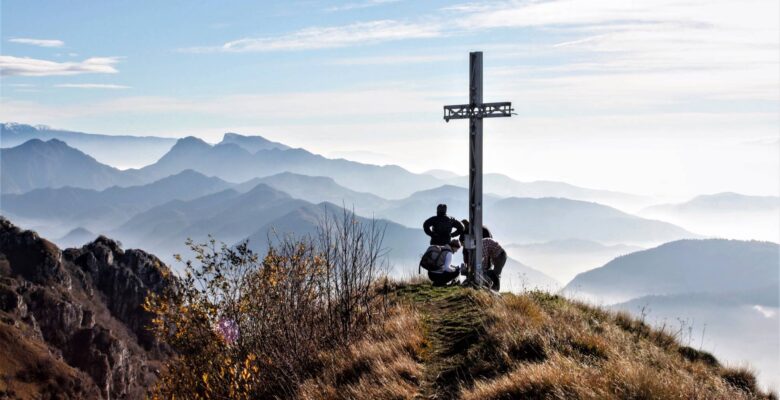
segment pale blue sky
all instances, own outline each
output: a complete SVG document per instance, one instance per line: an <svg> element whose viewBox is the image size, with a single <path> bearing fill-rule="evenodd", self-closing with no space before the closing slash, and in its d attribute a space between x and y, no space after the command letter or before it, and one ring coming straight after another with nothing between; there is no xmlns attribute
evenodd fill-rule
<svg viewBox="0 0 780 400"><path fill-rule="evenodd" d="M441 105L467 99L467 51L485 51L485 100L512 100L519 115L507 120L490 120L486 125L486 169L525 180L556 179L582 185L661 195L680 196L729 190L758 194L778 194L780 178L778 131L780 124L780 11L777 0L665 0L641 2L568 0L471 2L380 0L255 2L251 1L2 1L1 98L0 121L40 124L89 132L171 136L197 135L214 143L227 130L261 135L328 155L344 155L364 161L397 163L418 172L434 167L466 172L466 124L456 121L446 124L441 119Z"/></svg>

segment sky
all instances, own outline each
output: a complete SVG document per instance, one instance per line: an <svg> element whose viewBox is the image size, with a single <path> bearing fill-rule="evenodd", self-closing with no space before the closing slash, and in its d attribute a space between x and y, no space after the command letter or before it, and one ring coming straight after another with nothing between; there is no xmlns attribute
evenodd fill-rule
<svg viewBox="0 0 780 400"><path fill-rule="evenodd" d="M780 195L780 3L776 0L658 0L650 1L594 0L498 1L376 0L258 2L254 1L69 1L3 0L0 7L0 121L48 125L83 132L178 137L193 135L217 143L225 131L259 135L333 157L343 157L365 162L398 164L416 172L439 168L467 174L468 130L466 121L443 122L442 105L468 102L468 51L484 51L485 101L512 101L517 116L485 121L485 171L502 173L521 180L558 180L584 186L660 196L687 196L728 191L760 195Z"/></svg>

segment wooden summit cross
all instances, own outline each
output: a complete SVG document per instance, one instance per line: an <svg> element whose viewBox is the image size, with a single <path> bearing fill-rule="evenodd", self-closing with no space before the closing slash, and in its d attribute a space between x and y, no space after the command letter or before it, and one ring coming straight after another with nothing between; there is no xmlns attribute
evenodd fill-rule
<svg viewBox="0 0 780 400"><path fill-rule="evenodd" d="M471 250L469 260L466 260L470 267L471 272L469 277L476 285L481 285L485 282L483 273L482 258L482 219L483 179L482 175L483 155L483 118L510 117L512 113L511 102L483 103L483 71L482 52L470 52L470 61L469 104L444 106L444 119L447 123L451 119L469 119L470 144L469 159L469 218L470 226L463 248Z"/></svg>

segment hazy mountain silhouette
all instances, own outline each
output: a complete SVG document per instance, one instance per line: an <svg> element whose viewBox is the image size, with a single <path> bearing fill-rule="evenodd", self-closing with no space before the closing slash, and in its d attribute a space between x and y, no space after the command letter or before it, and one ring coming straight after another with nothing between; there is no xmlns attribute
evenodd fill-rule
<svg viewBox="0 0 780 400"><path fill-rule="evenodd" d="M72 187L36 189L26 193L2 195L0 204L4 213L27 219L44 219L55 224L63 224L70 227L84 227L99 231L114 228L136 214L152 207L175 199L188 200L225 189L233 185L217 178L208 177L191 170L186 170L178 174L170 176L149 184L129 187L112 187L100 191Z"/></svg>
<svg viewBox="0 0 780 400"><path fill-rule="evenodd" d="M577 200L597 202L615 207L634 209L639 206L648 205L650 201L647 197L613 191L584 188L562 182L550 181L543 181L521 182L501 174L489 173L484 175L483 189L485 193L491 193L503 197L527 197L531 198L554 197L559 197ZM449 183L464 187L468 187L468 176L447 179Z"/></svg>
<svg viewBox="0 0 780 400"><path fill-rule="evenodd" d="M578 238L609 244L655 244L676 239L697 237L697 235L669 223L640 218L600 204L561 198L506 198L498 201L485 208L484 219L497 236L503 237L505 242L514 243L527 243Z"/></svg>
<svg viewBox="0 0 780 400"><path fill-rule="evenodd" d="M84 228L80 227L72 230L62 237L53 241L60 247L78 247L93 241L99 236Z"/></svg>
<svg viewBox="0 0 780 400"><path fill-rule="evenodd" d="M384 217L411 227L422 227L423 220L435 215L437 204L448 204L448 215L452 216L459 220L468 218L468 189L452 185L445 185L435 188L416 192L404 199L393 201L385 210L381 210L378 214ZM486 208L501 198L486 193L483 199L483 204ZM486 224L491 225L487 220Z"/></svg>
<svg viewBox="0 0 780 400"><path fill-rule="evenodd" d="M32 139L18 146L0 150L0 182L2 193L20 193L38 188L71 186L84 188L101 189L118 184L130 184L140 182L134 178L127 176L120 170L100 163L92 157L78 150L68 146L65 142L57 139L51 139L45 142L38 139Z"/></svg>
<svg viewBox="0 0 780 400"><path fill-rule="evenodd" d="M653 206L645 208L642 212L654 212L659 211L685 213L739 212L752 212L775 211L780 209L780 197L776 196L752 196L729 192L724 192L715 194L698 196L686 202L674 204L665 204Z"/></svg>
<svg viewBox="0 0 780 400"><path fill-rule="evenodd" d="M168 151L159 157L160 152L153 152L156 162L139 169L128 170L116 176L109 185L97 185L93 183L74 184L70 181L57 184L58 178L45 170L35 172L41 180L51 181L53 186L70 186L101 189L113 185L125 186L152 182L188 169L236 183L287 172L305 175L329 177L340 185L357 192L368 192L386 199L401 199L418 191L436 188L447 182L463 187L468 185L467 177L458 177L447 171L434 170L429 174L415 174L395 165L378 166L340 159L329 159L302 149L292 149L283 144L270 141L260 136L246 136L228 132L219 144L211 145L195 137L181 138L172 145L171 139L148 137L128 138L139 143L154 142L160 139ZM552 196L597 201L617 205L644 203L644 197L614 192L581 188L561 182L519 182L500 174L486 174L484 191L502 196L544 197ZM127 153L150 153L135 148L142 145L126 144L113 136L87 134L76 132L56 131L58 136L76 142L76 137L85 142L103 143L112 140L118 140L109 146L117 155L110 157L101 156L100 161L119 165L134 164L122 156ZM2 191L6 193L16 193L30 190L25 186L19 187L17 183L9 181ZM30 158L31 162L46 164L52 162L36 154L27 154L24 158ZM28 126L24 130L18 126L12 131L25 130L41 135L54 131L41 130ZM101 154L101 145L91 151ZM12 142L4 141L4 146ZM104 164L102 168L112 168Z"/></svg>
<svg viewBox="0 0 780 400"><path fill-rule="evenodd" d="M187 238L203 241L210 233L218 240L230 243L241 239L252 233L260 226L301 206L310 203L295 199L284 193L263 184L259 184L247 193L240 193L232 189L226 190L187 201L175 200L152 208L135 216L114 231L113 235L126 243L146 248L155 249L164 259L175 251L181 251Z"/></svg>
<svg viewBox="0 0 780 400"><path fill-rule="evenodd" d="M708 239L704 240L682 240L668 243L652 249L637 252L617 258L599 268L580 274L566 286L565 291L575 296L602 299L609 302L626 300L649 295L667 295L687 293L728 293L755 290L771 286L780 287L780 271L777 266L780 255L780 245L768 242Z"/></svg>
<svg viewBox="0 0 780 400"><path fill-rule="evenodd" d="M431 170L425 171L424 174L430 175L443 180L454 179L459 178L459 175L453 172L447 170L441 169L433 169Z"/></svg>
<svg viewBox="0 0 780 400"><path fill-rule="evenodd" d="M642 247L622 244L612 245L606 245L593 241L581 239L565 239L547 242L518 245L512 244L505 247L509 253L562 282L568 282L578 274L603 265L618 256L627 254L644 249Z"/></svg>
<svg viewBox="0 0 780 400"><path fill-rule="evenodd" d="M109 135L86 133L56 129L41 125L35 126L12 123L1 123L0 128L0 143L4 148L17 146L31 139L39 139L45 141L52 139L57 139L65 142L72 147L89 154L103 164L118 165L125 167L135 167L149 164L155 162L172 147L177 139L147 136Z"/></svg>
<svg viewBox="0 0 780 400"><path fill-rule="evenodd" d="M728 192L715 194L698 196L686 202L674 204L663 204L646 208L641 211L640 215L656 218L685 226L705 234L727 238L769 240L780 243L780 197L774 196L751 196Z"/></svg>
<svg viewBox="0 0 780 400"><path fill-rule="evenodd" d="M261 251L266 248L269 238L273 240L275 235L316 235L318 224L327 216L338 219L344 215L344 208L331 203L323 202L319 204L305 204L286 214L267 223L248 236L250 246ZM389 256L396 260L414 260L413 266L416 270L416 262L427 247L427 236L420 230L411 229L390 221L377 219L373 221L379 228L384 230L383 246L389 251ZM371 224L372 220L368 218L357 216L357 220L364 224Z"/></svg>
<svg viewBox="0 0 780 400"><path fill-rule="evenodd" d="M613 245L606 245L593 241L581 239L563 239L540 243L534 243L519 245L510 245L513 247L527 251L552 253L550 252L567 253L595 252L608 251L613 251L629 253L644 249L638 246L625 245L621 244Z"/></svg>
<svg viewBox="0 0 780 400"><path fill-rule="evenodd" d="M367 191L385 198L401 198L417 190L433 187L437 185L438 180L432 176L412 173L398 166L380 166L365 164L339 159L329 159L302 149L274 149L260 150L253 154L235 143L222 143L212 146L194 137L181 139L157 163L129 172L140 179L149 181L190 168L211 176L216 176L231 182L243 182L253 178L273 175L284 172L291 172L306 175L332 177L338 184L357 191Z"/></svg>
<svg viewBox="0 0 780 400"><path fill-rule="evenodd" d="M290 147L281 143L271 141L259 136L248 136L230 132L224 134L223 138L220 144L235 144L253 154L261 150L279 149L284 150L289 149Z"/></svg>
<svg viewBox="0 0 780 400"><path fill-rule="evenodd" d="M233 187L239 191L245 191L259 183L263 183L286 193L293 197L313 203L329 202L335 204L344 206L349 209L354 208L357 214L369 216L377 213L388 206L392 202L370 193L354 191L341 186L329 177L303 175L286 172L267 177L256 178Z"/></svg>

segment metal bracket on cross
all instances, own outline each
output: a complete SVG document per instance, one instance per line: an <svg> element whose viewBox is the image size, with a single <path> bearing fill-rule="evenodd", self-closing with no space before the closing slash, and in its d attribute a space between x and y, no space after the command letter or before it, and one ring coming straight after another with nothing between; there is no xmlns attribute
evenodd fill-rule
<svg viewBox="0 0 780 400"><path fill-rule="evenodd" d="M510 117L514 111L511 107L511 102L498 102L494 103L485 103L472 106L468 104L444 106L444 119L447 123L451 119L487 118L502 117Z"/></svg>

